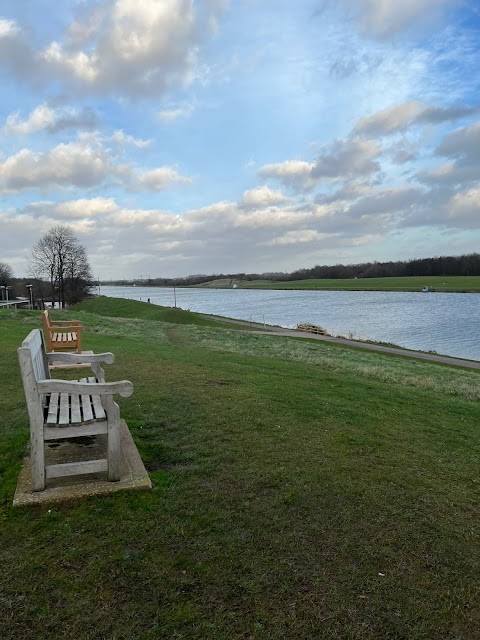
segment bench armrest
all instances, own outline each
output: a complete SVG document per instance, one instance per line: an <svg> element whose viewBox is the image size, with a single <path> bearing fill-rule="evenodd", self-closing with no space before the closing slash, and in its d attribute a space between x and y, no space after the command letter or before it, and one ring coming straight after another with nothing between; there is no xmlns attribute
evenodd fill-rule
<svg viewBox="0 0 480 640"><path fill-rule="evenodd" d="M85 383L67 380L52 379L48 380L42 380L37 382L37 389L40 394L57 393L71 393L85 395L111 395L118 394L124 397L129 397L133 392L133 384L129 381L123 380L123 381L104 383L106 382L92 383Z"/></svg>
<svg viewBox="0 0 480 640"><path fill-rule="evenodd" d="M98 354L89 354L63 353L55 352L55 353L46 353L47 361L51 362L52 361L70 364L99 363L103 362L111 365L114 361L114 354L109 352Z"/></svg>

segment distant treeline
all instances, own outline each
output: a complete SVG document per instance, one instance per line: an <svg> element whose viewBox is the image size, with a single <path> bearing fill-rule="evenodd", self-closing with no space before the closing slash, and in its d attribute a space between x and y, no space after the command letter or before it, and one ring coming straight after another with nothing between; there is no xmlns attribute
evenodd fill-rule
<svg viewBox="0 0 480 640"><path fill-rule="evenodd" d="M312 279L337 279L424 276L480 276L480 253L473 253L460 256L443 256L410 260L406 261L372 262L349 265L318 265L314 267L302 269L289 273L278 272L272 273L249 274L243 273L204 275L194 275L182 278L161 278L109 281L109 284L115 284L120 285L131 284L155 286L192 286L221 279L235 281L249 281L263 279L274 281L286 281Z"/></svg>

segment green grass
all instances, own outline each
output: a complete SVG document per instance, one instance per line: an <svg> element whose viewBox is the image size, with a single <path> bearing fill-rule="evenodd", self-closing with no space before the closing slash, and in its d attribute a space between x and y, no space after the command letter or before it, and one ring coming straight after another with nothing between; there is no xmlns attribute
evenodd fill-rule
<svg viewBox="0 0 480 640"><path fill-rule="evenodd" d="M356 279L312 279L283 282L264 280L238 283L239 288L289 289L349 290L407 291L421 291L425 285L437 291L450 292L480 292L480 276L443 276L421 277L364 278Z"/></svg>
<svg viewBox="0 0 480 640"><path fill-rule="evenodd" d="M0 411L2 428L0 438L1 505L0 510L0 634L1 640L26 638L265 639L478 639L480 554L479 408L480 378L477 373L314 342L245 334L209 326L176 324L157 318L148 304L122 307L124 300L104 300L95 314L89 305L68 313L68 317L81 317L86 326L85 348L116 353L116 363L108 369L108 379L130 379L135 384L134 396L121 400L121 409L152 477L151 493L122 493L56 507L12 509L11 502L23 451L28 438L28 424L15 350L32 327L40 326L39 313L0 311Z"/></svg>
<svg viewBox="0 0 480 640"><path fill-rule="evenodd" d="M210 319L189 311L178 308L166 307L128 299L117 298L112 305L112 299L104 297L98 297L84 302L75 306L75 312L81 311L109 317L138 319L168 323L194 325L221 328L236 329L230 324ZM51 316L55 319L55 313Z"/></svg>

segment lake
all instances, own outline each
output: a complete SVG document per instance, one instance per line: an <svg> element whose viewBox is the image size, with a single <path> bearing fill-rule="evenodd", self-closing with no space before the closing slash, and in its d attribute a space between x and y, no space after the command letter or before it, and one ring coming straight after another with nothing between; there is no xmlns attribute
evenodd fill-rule
<svg viewBox="0 0 480 640"><path fill-rule="evenodd" d="M480 346L478 338L478 321L480 306L480 294L400 292L326 291L176 288L176 305L182 309L292 328L302 322L317 324L325 328L330 334L395 344L410 349L435 352L461 358L480 360ZM174 306L174 288L102 286L101 295L147 301L164 306Z"/></svg>

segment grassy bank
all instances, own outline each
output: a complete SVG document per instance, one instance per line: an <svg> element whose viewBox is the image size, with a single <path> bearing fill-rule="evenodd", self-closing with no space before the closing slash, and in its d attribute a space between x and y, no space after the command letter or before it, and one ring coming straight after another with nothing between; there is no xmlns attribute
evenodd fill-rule
<svg viewBox="0 0 480 640"><path fill-rule="evenodd" d="M260 280L248 282L240 282L236 285L241 288L288 289L348 290L402 291L420 291L426 286L439 292L480 292L480 276L446 276L424 277L417 277L373 278L347 279L311 279L286 282L281 282L266 280Z"/></svg>
<svg viewBox="0 0 480 640"><path fill-rule="evenodd" d="M207 324L192 313L184 325L157 307L133 301L104 299L88 302L69 314L86 324L85 348L116 353L116 363L108 369L108 379L130 379L136 388L133 397L121 400L121 409L152 477L152 493L123 494L48 508L11 509L11 500L29 430L15 350L31 328L40 326L38 313L0 310L0 414L3 420L0 441L1 504L0 508L1 640L24 638L269 639L288 638L389 639L465 639L478 637L480 549L478 460L480 453L479 409L480 381L478 373L313 342L247 334Z"/></svg>

